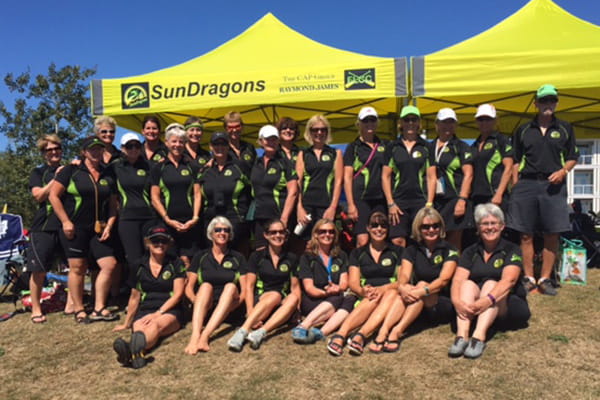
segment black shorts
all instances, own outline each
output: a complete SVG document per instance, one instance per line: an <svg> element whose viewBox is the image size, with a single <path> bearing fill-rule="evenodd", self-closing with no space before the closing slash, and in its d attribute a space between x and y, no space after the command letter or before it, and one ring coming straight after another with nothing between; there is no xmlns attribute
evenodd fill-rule
<svg viewBox="0 0 600 400"><path fill-rule="evenodd" d="M111 238L104 242L100 242L93 228L83 229L79 227L75 227L75 237L71 240L66 238L62 229L59 232L59 238L65 255L68 259L73 258L86 258L92 260L96 260L107 257L114 257L114 251Z"/></svg>
<svg viewBox="0 0 600 400"><path fill-rule="evenodd" d="M539 231L546 233L559 233L571 230L569 219L569 207L567 203L567 189L565 184L554 185L545 180L521 179L517 183L512 189L507 222L508 227L522 233L532 233Z"/></svg>
<svg viewBox="0 0 600 400"><path fill-rule="evenodd" d="M360 200L356 202L356 206L358 211L358 219L354 227L354 233L355 235L367 233L367 227L370 216L377 211L383 212L387 216L387 207L383 198L378 200Z"/></svg>
<svg viewBox="0 0 600 400"><path fill-rule="evenodd" d="M461 217L455 219L454 212L456 204L461 199L457 198L446 200L436 200L435 207L442 217L445 223L447 232L454 231L460 231L474 227L473 212L473 206L471 200L466 200L465 214Z"/></svg>
<svg viewBox="0 0 600 400"><path fill-rule="evenodd" d="M425 201L414 204L404 204L400 202L395 202L404 214L400 216L400 222L396 225L390 225L389 234L389 238L396 238L401 237L406 238L411 236L412 228L412 224L416 215L419 210L425 206Z"/></svg>
<svg viewBox="0 0 600 400"><path fill-rule="evenodd" d="M47 232L43 231L30 232L30 241L26 252L27 256L27 262L25 272L46 272L50 270L57 255L62 252L59 241L57 231Z"/></svg>
<svg viewBox="0 0 600 400"><path fill-rule="evenodd" d="M323 302L327 302L333 305L335 310L341 309L350 312L354 309L354 306L357 300L357 297L353 295L348 295L340 294L331 296L324 298L313 298L309 296L305 293L302 293L301 307L301 311L302 315L306 316L316 307Z"/></svg>
<svg viewBox="0 0 600 400"><path fill-rule="evenodd" d="M184 326L185 323L184 314L181 307L177 306L167 311L165 314L169 314L175 316L180 326ZM155 313L158 309L147 309L143 310L139 309L134 318L134 322L149 314Z"/></svg>

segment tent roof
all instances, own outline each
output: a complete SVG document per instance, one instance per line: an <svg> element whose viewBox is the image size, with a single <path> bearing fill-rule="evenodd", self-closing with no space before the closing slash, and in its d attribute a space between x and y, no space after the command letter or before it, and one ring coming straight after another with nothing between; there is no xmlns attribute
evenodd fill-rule
<svg viewBox="0 0 600 400"><path fill-rule="evenodd" d="M91 85L93 114L115 116L120 126L139 131L142 118L149 114L157 114L166 123L181 122L191 115L205 119L208 128L221 126L221 119L226 112L236 110L242 113L245 125L252 129L268 122L275 122L280 116L289 116L300 121L305 120L316 113L324 113L330 119L343 119L342 125L354 133L353 122L358 111L364 104L371 104L382 114L398 112L398 97L407 96L406 71L406 60L368 56L337 49L318 43L289 28L269 12L243 33L210 52L182 64L143 75L118 79L94 80Z"/></svg>
<svg viewBox="0 0 600 400"><path fill-rule="evenodd" d="M497 109L520 119L527 113L534 113L533 94L541 84L552 83L558 88L560 96L559 115L579 126L578 132L596 136L600 135L600 27L573 16L550 0L532 0L517 12L486 31L455 45L423 57L412 57L412 93L423 113L433 113L442 107L453 107L460 113L466 113L464 120L472 120L476 105L493 101Z"/></svg>

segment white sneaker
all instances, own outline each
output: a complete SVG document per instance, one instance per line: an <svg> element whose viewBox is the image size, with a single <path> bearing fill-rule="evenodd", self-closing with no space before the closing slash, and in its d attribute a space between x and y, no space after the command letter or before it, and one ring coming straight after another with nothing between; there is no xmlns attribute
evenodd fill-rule
<svg viewBox="0 0 600 400"><path fill-rule="evenodd" d="M247 335L247 339L250 343L250 347L254 350L257 350L260 346L263 340L265 339L267 335L267 331L265 329L261 328L260 329L252 331Z"/></svg>
<svg viewBox="0 0 600 400"><path fill-rule="evenodd" d="M245 329L241 328L235 332L235 333L229 340L227 343L229 350L237 352L241 351L245 340L248 334L248 333Z"/></svg>

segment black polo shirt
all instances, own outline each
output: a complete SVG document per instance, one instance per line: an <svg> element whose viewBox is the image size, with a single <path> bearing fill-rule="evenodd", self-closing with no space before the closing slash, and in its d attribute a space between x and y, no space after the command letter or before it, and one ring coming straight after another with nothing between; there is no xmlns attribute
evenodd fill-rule
<svg viewBox="0 0 600 400"><path fill-rule="evenodd" d="M312 146L303 151L304 171L302 193L302 202L304 207L312 207L327 208L331 205L331 201L333 194L333 188L335 177L335 169L336 149L326 145L318 158Z"/></svg>
<svg viewBox="0 0 600 400"><path fill-rule="evenodd" d="M484 260L484 249L483 244L479 241L465 249L460 258L459 266L470 271L469 279L477 284L482 284L488 280L500 281L504 267L511 265L515 265L522 269L522 253L519 246L501 238L492 255L486 263Z"/></svg>
<svg viewBox="0 0 600 400"><path fill-rule="evenodd" d="M213 217L217 215L236 216L242 220L245 218L251 199L251 186L246 165L238 160L229 157L221 171L215 161L212 166L205 169L200 173L198 180L201 185L204 202L204 209L208 216Z"/></svg>
<svg viewBox="0 0 600 400"><path fill-rule="evenodd" d="M447 143L447 144L440 153L436 148L437 138L430 143L430 152L437 168L437 174L438 178L443 177L445 185L445 191L443 195L437 195L436 197L448 200L453 199L459 196L460 190L464 177L462 166L466 164L472 164L473 158L470 146L468 144L454 136ZM439 160L437 155L435 154L439 154Z"/></svg>
<svg viewBox="0 0 600 400"><path fill-rule="evenodd" d="M161 268L160 272L157 277L153 277L149 264L149 257L147 254L135 265L130 275L129 282L130 286L136 289L141 293L140 310L145 311L149 310L156 311L171 297L174 289L174 281L177 279L185 279L185 266L181 259L172 257L166 257Z"/></svg>
<svg viewBox="0 0 600 400"><path fill-rule="evenodd" d="M150 181L152 186L159 186L161 194L161 200L166 209L169 218L182 222L190 220L193 216L193 201L194 197L193 186L196 181L198 173L198 165L186 157L182 157L177 167L169 158L165 158L164 161L153 166L151 170L151 177Z"/></svg>
<svg viewBox="0 0 600 400"><path fill-rule="evenodd" d="M238 283L240 275L245 269L246 260L242 254L234 250L228 249L220 264L215 258L210 247L199 252L194 255L190 266L187 272L196 273L198 277L198 284L205 282L212 284L216 288L222 287L228 283Z"/></svg>
<svg viewBox="0 0 600 400"><path fill-rule="evenodd" d="M38 204L38 209L34 216L30 229L30 231L55 231L61 228L60 222L53 212L50 202L47 200ZM30 175L29 182L29 186L30 193L33 188L37 187L42 188L54 179L56 171L58 167L52 167L46 164L44 164L33 169Z"/></svg>
<svg viewBox="0 0 600 400"><path fill-rule="evenodd" d="M56 175L56 181L64 186L65 190L62 195L61 200L66 213L73 224L78 227L86 229L92 229L96 220L96 214L100 220L106 220L107 216L105 213L107 202L114 189L114 182L110 176L106 174L106 169L100 166L100 176L98 181L96 182L83 161L78 165L67 165Z"/></svg>
<svg viewBox="0 0 600 400"><path fill-rule="evenodd" d="M255 148L250 143L240 140L239 145L240 152L239 157L236 153L231 147L229 150L229 157L240 160L247 168L249 170L251 169L255 162L257 155Z"/></svg>
<svg viewBox="0 0 600 400"><path fill-rule="evenodd" d="M283 210L287 196L287 182L297 180L297 174L290 161L277 152L274 158L269 160L266 167L264 164L264 156L259 157L253 167L251 173L251 180L256 206L255 219L262 219L279 218Z"/></svg>
<svg viewBox="0 0 600 400"><path fill-rule="evenodd" d="M149 219L154 217L155 213L150 203L150 163L141 156L134 164L130 164L124 157L112 163L108 168L108 172L115 181L120 204L119 217L122 220L132 220Z"/></svg>
<svg viewBox="0 0 600 400"><path fill-rule="evenodd" d="M412 263L413 267L411 280L414 285L420 281L431 282L439 277L444 263L448 261L453 261L458 262L459 254L458 250L448 242L440 239L431 253L425 245L421 244L411 245L404 251L403 258Z"/></svg>
<svg viewBox="0 0 600 400"><path fill-rule="evenodd" d="M352 250L349 257L349 267L357 267L360 269L361 281L361 286L369 285L374 286L380 286L397 281L397 268L401 263L403 248L389 243L380 256L379 261L374 260L369 250L369 244Z"/></svg>
<svg viewBox="0 0 600 400"><path fill-rule="evenodd" d="M307 279L312 279L315 287L319 289L323 289L329 284L329 280L327 268L324 264L320 256L309 253L304 253L301 257L299 263L299 276L300 280ZM331 281L336 284L340 284L340 277L342 273L347 273L348 269L348 256L341 250L339 255L332 258L331 269Z"/></svg>
<svg viewBox="0 0 600 400"><path fill-rule="evenodd" d="M353 196L355 201L364 200L380 200L384 199L384 195L381 189L381 171L382 167L385 163L385 155L387 143L375 136L373 141L379 145L371 160L368 164L353 181ZM353 175L361 169L363 165L367 162L372 151L372 147L362 141L359 137L347 146L343 158L345 167L351 166L353 169Z"/></svg>
<svg viewBox="0 0 600 400"><path fill-rule="evenodd" d="M509 138L498 132L492 132L485 140L482 145L482 139L481 135L472 143L471 148L473 156L473 178L471 196L490 197L494 195L500 183L501 178L504 172L503 158L513 158L513 152L512 145Z"/></svg>
<svg viewBox="0 0 600 400"><path fill-rule="evenodd" d="M520 164L519 172L523 174L540 174L547 176L564 167L565 162L569 160L577 160L579 156L579 152L576 146L576 141L573 129L569 123L558 119L554 117L552 124L547 130L545 135L542 135L540 127L537 118L519 127L513 136L514 159L516 163Z"/></svg>
<svg viewBox="0 0 600 400"><path fill-rule="evenodd" d="M117 147L112 144L108 145L105 149L111 156L108 162L104 164L104 161L102 161L102 165L106 167L110 165L112 163L120 159L122 155L122 153Z"/></svg>
<svg viewBox="0 0 600 400"><path fill-rule="evenodd" d="M387 147L385 164L392 169L391 180L391 186L393 199L397 202L403 204L408 204L426 201L427 197L427 186L426 182L427 168L431 165L430 161L429 146L428 142L419 136L410 151L406 147L403 141L399 139L393 142Z"/></svg>
<svg viewBox="0 0 600 400"><path fill-rule="evenodd" d="M276 291L285 295L289 294L291 285L291 278L298 276L298 257L294 254L290 252L286 252L282 253L276 266L274 266L273 261L267 248L252 253L248 260L244 273L251 273L256 275L256 292L259 296L268 291Z"/></svg>
<svg viewBox="0 0 600 400"><path fill-rule="evenodd" d="M159 141L159 144L157 148L154 152L151 157L147 158L145 148L146 147L142 146L142 152L141 150L142 157L148 161L153 165L162 161L162 160L167 158L168 153L168 149L165 144L161 141Z"/></svg>
<svg viewBox="0 0 600 400"><path fill-rule="evenodd" d="M208 151L199 146L197 150L196 155L195 157L192 156L187 147L185 147L184 154L184 156L188 157L189 159L193 160L198 163L200 170L202 170L210 160L212 157L211 153Z"/></svg>
<svg viewBox="0 0 600 400"><path fill-rule="evenodd" d="M279 150L282 156L289 159L294 167L295 168L296 163L298 155L301 150L301 148L295 144L292 144L291 154L291 158L287 158L287 153L281 148L281 144Z"/></svg>

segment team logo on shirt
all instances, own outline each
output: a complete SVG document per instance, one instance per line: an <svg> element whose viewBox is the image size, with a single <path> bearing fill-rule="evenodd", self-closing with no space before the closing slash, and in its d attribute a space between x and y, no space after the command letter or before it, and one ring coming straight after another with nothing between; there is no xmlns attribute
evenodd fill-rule
<svg viewBox="0 0 600 400"><path fill-rule="evenodd" d="M448 254L448 257L457 256L458 256L458 251L454 250L450 250Z"/></svg>
<svg viewBox="0 0 600 400"><path fill-rule="evenodd" d="M522 257L517 254L513 254L511 257L511 262L520 262L522 261Z"/></svg>
<svg viewBox="0 0 600 400"><path fill-rule="evenodd" d="M483 148L485 149L483 150L489 150L493 148L493 144L491 143L486 143Z"/></svg>
<svg viewBox="0 0 600 400"><path fill-rule="evenodd" d="M335 264L333 264L331 268L331 272L334 273L339 272L340 268L339 265Z"/></svg>
<svg viewBox="0 0 600 400"><path fill-rule="evenodd" d="M499 259L495 260L493 264L494 266L494 268L499 268L503 266L504 262L504 260L502 259Z"/></svg>
<svg viewBox="0 0 600 400"><path fill-rule="evenodd" d="M322 156L321 160L325 162L330 161L331 159L331 157L327 154L326 154Z"/></svg>
<svg viewBox="0 0 600 400"><path fill-rule="evenodd" d="M472 154L469 152L465 152L465 153L464 157L466 161L468 159L471 158Z"/></svg>
<svg viewBox="0 0 600 400"><path fill-rule="evenodd" d="M206 164L207 162L207 160L203 158L199 158L201 159L198 159L198 163L202 165Z"/></svg>
<svg viewBox="0 0 600 400"><path fill-rule="evenodd" d="M447 153L450 152L450 148L448 147L444 147L443 152L443 153Z"/></svg>
<svg viewBox="0 0 600 400"><path fill-rule="evenodd" d="M276 174L277 172L277 170L273 167L272 167L268 169L267 174L269 175Z"/></svg>
<svg viewBox="0 0 600 400"><path fill-rule="evenodd" d="M153 161L159 162L163 159L162 158L159 154L155 154L152 158Z"/></svg>
<svg viewBox="0 0 600 400"><path fill-rule="evenodd" d="M434 258L434 264L438 264L442 263L443 259L442 255L436 255Z"/></svg>
<svg viewBox="0 0 600 400"><path fill-rule="evenodd" d="M381 153L385 152L385 146L382 145L378 146L378 147L377 151Z"/></svg>
<svg viewBox="0 0 600 400"><path fill-rule="evenodd" d="M381 266L388 267L392 265L392 260L388 258L384 258L386 259L383 259L381 264L383 265Z"/></svg>
<svg viewBox="0 0 600 400"><path fill-rule="evenodd" d="M551 138L555 139L559 139L561 135L560 134L558 131L552 131L550 135Z"/></svg>
<svg viewBox="0 0 600 400"><path fill-rule="evenodd" d="M245 154L243 157L243 158L245 161L249 161L251 160L251 156L249 154Z"/></svg>
<svg viewBox="0 0 600 400"><path fill-rule="evenodd" d="M188 176L190 175L190 171L186 169L185 169L181 171L181 175L184 176Z"/></svg>
<svg viewBox="0 0 600 400"><path fill-rule="evenodd" d="M100 185L103 186L108 186L108 182L104 179L100 179L99 182Z"/></svg>
<svg viewBox="0 0 600 400"><path fill-rule="evenodd" d="M162 279L165 280L169 280L171 278L172 274L170 271L164 271L162 275Z"/></svg>
<svg viewBox="0 0 600 400"><path fill-rule="evenodd" d="M232 171L230 169L227 169L226 171L225 169L224 176L230 176L232 175Z"/></svg>
<svg viewBox="0 0 600 400"><path fill-rule="evenodd" d="M232 262L230 261L226 261L223 263L223 267L227 269L231 269L233 266Z"/></svg>
<svg viewBox="0 0 600 400"><path fill-rule="evenodd" d="M146 171L142 169L138 169L137 171L137 175L140 176L146 176Z"/></svg>
<svg viewBox="0 0 600 400"><path fill-rule="evenodd" d="M280 264L279 270L282 272L288 272L289 270L289 268L287 264L282 264L281 266Z"/></svg>
<svg viewBox="0 0 600 400"><path fill-rule="evenodd" d="M415 158L420 158L422 157L422 153L420 151L416 151L412 154L413 158L417 159Z"/></svg>

